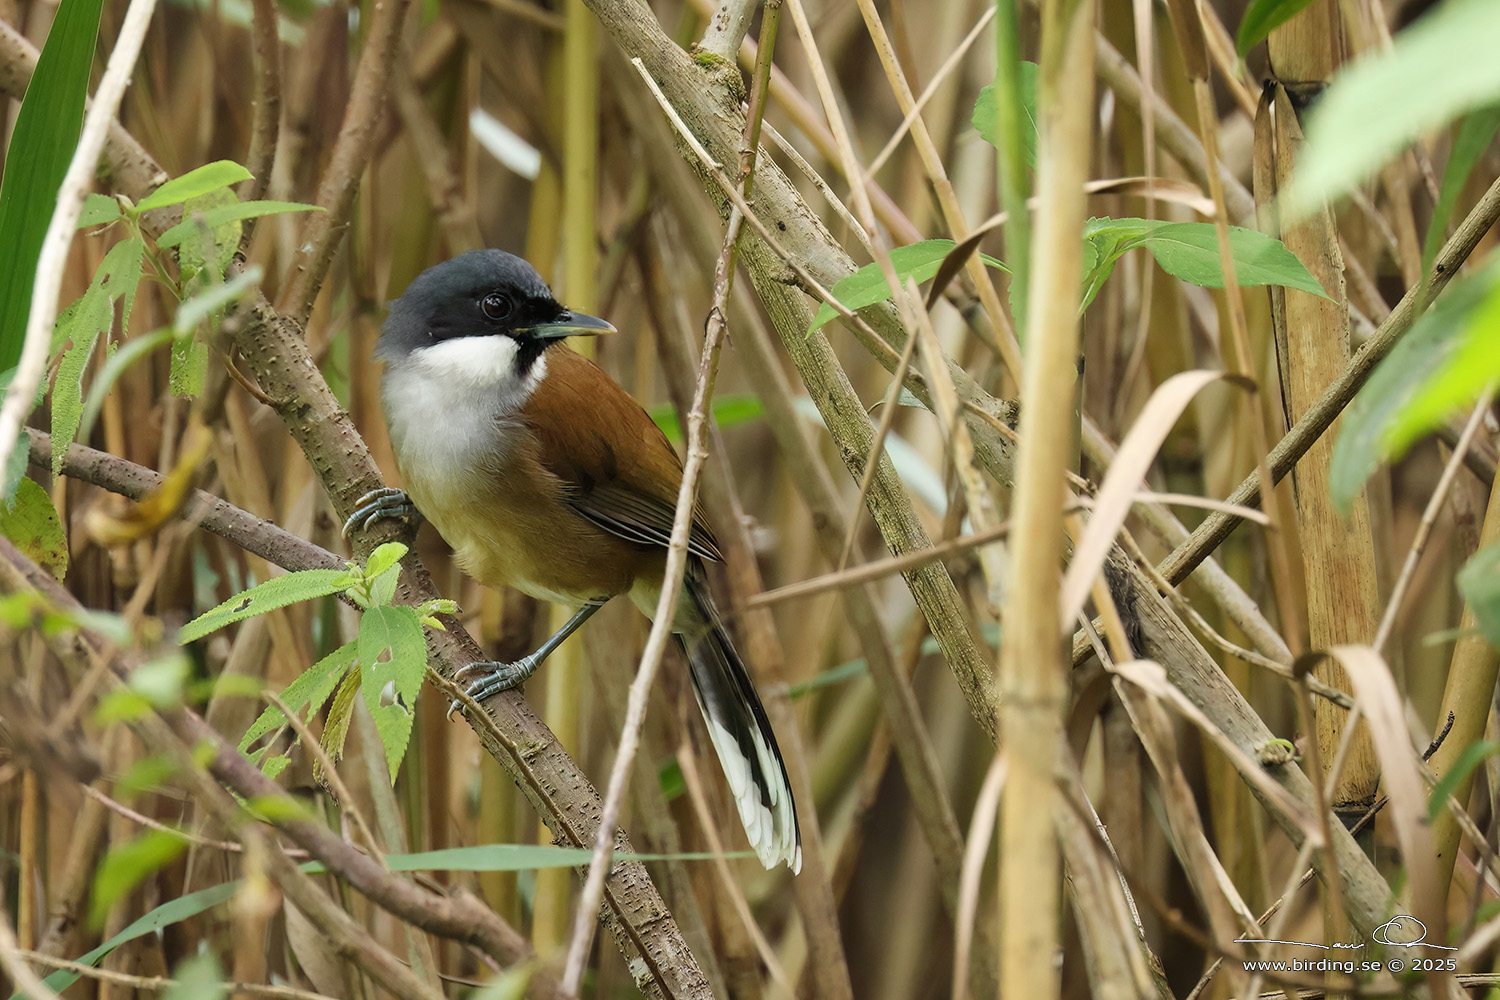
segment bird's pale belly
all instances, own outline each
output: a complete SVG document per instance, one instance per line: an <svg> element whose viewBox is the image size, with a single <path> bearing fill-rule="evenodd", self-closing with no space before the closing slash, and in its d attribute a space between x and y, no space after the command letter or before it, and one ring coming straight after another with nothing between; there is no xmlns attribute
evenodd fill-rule
<svg viewBox="0 0 1500 1000"><path fill-rule="evenodd" d="M663 559L664 551L633 544L604 531L577 513L563 500L560 489L536 488L548 480L513 469L478 472L473 469L434 477L420 459L409 466L402 462L405 488L415 505L453 548L463 571L489 586L511 586L536 598L575 606L593 598L612 596L630 591L638 572Z"/></svg>

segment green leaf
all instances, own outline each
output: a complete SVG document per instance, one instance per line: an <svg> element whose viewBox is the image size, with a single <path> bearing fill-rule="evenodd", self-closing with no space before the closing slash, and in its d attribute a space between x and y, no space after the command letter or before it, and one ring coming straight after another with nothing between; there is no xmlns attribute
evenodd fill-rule
<svg viewBox="0 0 1500 1000"><path fill-rule="evenodd" d="M130 673L127 684L130 690L142 696L155 708L164 709L177 707L182 704L184 686L192 671L191 661L179 648L139 665Z"/></svg>
<svg viewBox="0 0 1500 1000"><path fill-rule="evenodd" d="M470 995L469 1000L523 1000L530 983L537 970L537 960L533 958L519 963L500 973Z"/></svg>
<svg viewBox="0 0 1500 1000"><path fill-rule="evenodd" d="M189 200L230 186L251 178L250 172L240 164L227 160L220 160L203 165L164 183L136 206L138 212L145 212L185 202Z"/></svg>
<svg viewBox="0 0 1500 1000"><path fill-rule="evenodd" d="M1243 59L1250 49L1266 39L1271 31L1287 21L1311 4L1312 0L1253 0L1241 21L1236 40L1236 51L1239 58Z"/></svg>
<svg viewBox="0 0 1500 1000"><path fill-rule="evenodd" d="M765 410L759 398L752 394L726 394L714 398L712 405L713 420L722 428L747 423L762 416ZM651 408L649 412L652 419L673 444L681 444L683 437L674 406L669 403Z"/></svg>
<svg viewBox="0 0 1500 1000"><path fill-rule="evenodd" d="M186 959L179 963L173 975L174 985L161 994L161 1000L223 1000L228 992L217 958L209 951Z"/></svg>
<svg viewBox="0 0 1500 1000"><path fill-rule="evenodd" d="M1280 198L1283 217L1294 217L1354 189L1412 141L1467 112L1495 101L1500 94L1500 5L1491 0L1452 0L1438 5L1397 36L1389 49L1375 49L1337 74L1309 113L1305 138L1296 171Z"/></svg>
<svg viewBox="0 0 1500 1000"><path fill-rule="evenodd" d="M1417 321L1376 369L1346 412L1332 452L1330 467L1330 492L1336 504L1345 509L1381 462L1401 455L1392 432L1427 385L1442 373L1462 349L1469 318L1500 281L1500 256L1492 256L1480 273L1457 279Z"/></svg>
<svg viewBox="0 0 1500 1000"><path fill-rule="evenodd" d="M14 499L29 465L30 439L25 426L18 428L15 442L8 461L0 477L0 505L10 504Z"/></svg>
<svg viewBox="0 0 1500 1000"><path fill-rule="evenodd" d="M1038 135L1037 114L1037 64L1022 60L1020 66L1022 109L1029 127L1023 126L1023 137L1025 142L1027 162L1034 170L1036 163ZM996 125L997 112L995 87L990 83L980 90L971 115L971 123L985 141L998 149L1000 145Z"/></svg>
<svg viewBox="0 0 1500 1000"><path fill-rule="evenodd" d="M1480 628L1490 645L1500 649L1500 542L1495 542L1481 549L1472 556L1457 575L1456 580L1459 591L1471 609Z"/></svg>
<svg viewBox="0 0 1500 1000"><path fill-rule="evenodd" d="M1500 278L1490 285L1486 298L1477 305L1458 331L1459 347L1401 412L1386 436L1386 445L1395 452L1404 452L1412 444L1462 409L1474 403L1487 385L1500 376Z"/></svg>
<svg viewBox="0 0 1500 1000"><path fill-rule="evenodd" d="M1224 284L1215 226L1208 222L1162 224L1145 233L1141 241L1168 274L1202 287L1221 288ZM1328 298L1322 287L1295 255L1278 240L1254 230L1230 226L1229 239L1238 284L1242 286L1280 285Z"/></svg>
<svg viewBox="0 0 1500 1000"><path fill-rule="evenodd" d="M257 286L263 276L263 270L257 265L252 265L228 281L212 285L181 303L178 308L172 326L174 337L186 337L193 333L201 322L221 313L227 305L247 295Z"/></svg>
<svg viewBox="0 0 1500 1000"><path fill-rule="evenodd" d="M141 277L144 245L139 237L133 236L116 244L104 257L76 309L66 311L59 319L55 339L68 338L72 343L59 366L52 397L53 474L58 474L67 448L75 439L83 417L82 380L99 335L108 333L113 327L116 300L122 302L120 332L124 335Z"/></svg>
<svg viewBox="0 0 1500 1000"><path fill-rule="evenodd" d="M78 964L93 966L114 950L124 944L200 914L232 898L241 884L237 881L214 886L173 899L156 907L128 925L118 933L78 959ZM58 970L45 978L44 982L55 991L60 992L79 979L79 974L69 970ZM10 1000L24 1000L18 994Z"/></svg>
<svg viewBox="0 0 1500 1000"><path fill-rule="evenodd" d="M341 759L352 715L353 707L361 689L362 666L357 665L345 674L338 687L329 710L320 742L330 760L336 763ZM314 768L315 776L322 780L318 774L319 768L315 761Z"/></svg>
<svg viewBox="0 0 1500 1000"><path fill-rule="evenodd" d="M352 641L339 647L322 658L287 685L280 695L281 702L294 712L299 712L306 706L310 716L319 712L332 693L339 680L355 662L356 644ZM265 709L248 729L237 748L243 753L256 741L287 721L280 709L273 705Z"/></svg>
<svg viewBox="0 0 1500 1000"><path fill-rule="evenodd" d="M175 247L182 243L201 225L213 231L227 224L269 215L305 211L325 211L321 207L302 203L262 200L246 202L236 202L207 209L169 228L155 241L159 247Z"/></svg>
<svg viewBox="0 0 1500 1000"><path fill-rule="evenodd" d="M66 535L50 497L45 489L33 480L23 477L19 482L14 499L0 504L0 533L33 561L48 568L60 582L68 569L69 555Z"/></svg>
<svg viewBox="0 0 1500 1000"><path fill-rule="evenodd" d="M413 722L415 701L420 689L426 667L426 645L417 610L407 606L375 606L362 613L357 643L362 675L361 690L386 752L389 771L393 784L406 750Z"/></svg>
<svg viewBox="0 0 1500 1000"><path fill-rule="evenodd" d="M165 328L129 338L116 350L111 352L89 389L88 396L83 408L77 435L81 440L88 440L108 392L130 367L172 341L172 329Z"/></svg>
<svg viewBox="0 0 1500 1000"><path fill-rule="evenodd" d="M944 258L956 246L952 240L934 239L892 249L891 256L898 280L904 284L908 278L914 278L919 283L927 281L936 274ZM858 310L889 299L892 294L877 264L870 263L836 283L831 290L835 298L849 310ZM808 331L813 332L840 316L829 304L822 303ZM1002 271L1006 269L1002 263L989 255L979 254L985 263Z"/></svg>
<svg viewBox="0 0 1500 1000"><path fill-rule="evenodd" d="M1449 796L1453 795L1458 786L1468 778L1479 764L1500 752L1500 743L1481 739L1467 746L1437 782L1429 798L1428 811L1428 822L1434 822L1446 808Z"/></svg>
<svg viewBox="0 0 1500 1000"><path fill-rule="evenodd" d="M0 186L0 243L7 265L0 268L0 371L11 368L19 360L29 310L38 255L81 130L103 0L61 0L14 123Z"/></svg>
<svg viewBox="0 0 1500 1000"><path fill-rule="evenodd" d="M158 788L179 771L179 766L174 759L165 755L152 755L134 762L114 784L114 791L117 798L129 802L145 791Z"/></svg>
<svg viewBox="0 0 1500 1000"><path fill-rule="evenodd" d="M1500 128L1500 103L1493 103L1466 115L1451 146L1438 197L1428 227L1423 247L1422 270L1424 275L1428 273L1446 234L1446 228L1461 193L1475 165Z"/></svg>
<svg viewBox="0 0 1500 1000"><path fill-rule="evenodd" d="M178 641L185 644L235 622L298 602L327 596L341 591L355 582L348 570L314 569L289 573L253 587L233 597L185 625L179 632Z"/></svg>
<svg viewBox="0 0 1500 1000"><path fill-rule="evenodd" d="M205 388L209 356L207 346L193 339L180 339L173 342L170 358L169 387L175 396L190 398L200 396Z"/></svg>
<svg viewBox="0 0 1500 1000"><path fill-rule="evenodd" d="M820 688L837 684L868 674L868 665L865 659L857 659L819 673L805 681L790 686L788 696L794 700Z"/></svg>
<svg viewBox="0 0 1500 1000"><path fill-rule="evenodd" d="M366 563L365 570L366 578L372 580L379 577L396 566L409 550L406 545L398 542L388 542L382 544L372 551Z"/></svg>
<svg viewBox="0 0 1500 1000"><path fill-rule="evenodd" d="M113 222L122 217L120 203L114 198L98 193L88 193L85 198L78 225L79 229L105 225Z"/></svg>
<svg viewBox="0 0 1500 1000"><path fill-rule="evenodd" d="M111 849L101 864L95 876L90 901L89 926L96 929L101 927L112 906L147 878L179 857L188 845L187 839L176 833L152 829Z"/></svg>

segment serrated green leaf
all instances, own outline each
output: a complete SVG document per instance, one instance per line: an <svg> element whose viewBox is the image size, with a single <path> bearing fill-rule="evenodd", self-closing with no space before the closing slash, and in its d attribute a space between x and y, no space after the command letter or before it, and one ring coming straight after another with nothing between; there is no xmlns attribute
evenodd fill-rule
<svg viewBox="0 0 1500 1000"><path fill-rule="evenodd" d="M186 398L194 398L202 394L206 383L209 355L206 345L191 339L173 340L169 376L169 387L174 395Z"/></svg>
<svg viewBox="0 0 1500 1000"><path fill-rule="evenodd" d="M121 207L117 199L98 193L90 193L86 196L77 227L81 229L105 225L115 221L122 217Z"/></svg>
<svg viewBox="0 0 1500 1000"><path fill-rule="evenodd" d="M11 368L20 358L39 252L57 201L57 196L80 135L103 0L61 0L14 122L0 188L0 247L4 248L6 266L0 268L0 371Z"/></svg>
<svg viewBox="0 0 1500 1000"><path fill-rule="evenodd" d="M148 877L172 862L184 852L189 843L181 835L161 830L152 829L111 849L102 862L95 876L90 899L89 927L101 927L112 906Z"/></svg>
<svg viewBox="0 0 1500 1000"><path fill-rule="evenodd" d="M934 239L892 249L891 258L898 280L904 284L908 278L914 278L919 283L927 281L936 274L944 258L955 246L954 240ZM873 263L864 266L835 284L830 291L838 301L850 310L858 310L889 299L892 293L877 265ZM822 302L808 332L813 332L840 316L830 305ZM1004 264L987 254L979 254L985 263L1002 271L1006 270Z"/></svg>
<svg viewBox="0 0 1500 1000"><path fill-rule="evenodd" d="M291 758L287 753L267 757L261 765L262 772L270 779L275 780L291 762Z"/></svg>
<svg viewBox="0 0 1500 1000"><path fill-rule="evenodd" d="M33 561L48 568L60 582L68 569L69 555L66 535L51 499L46 490L32 479L22 478L18 485L14 499L0 504L0 533Z"/></svg>
<svg viewBox="0 0 1500 1000"><path fill-rule="evenodd" d="M235 622L298 602L328 596L346 588L354 582L348 570L314 569L289 573L253 587L229 599L185 625L179 632L178 641L185 644Z"/></svg>
<svg viewBox="0 0 1500 1000"><path fill-rule="evenodd" d="M1029 166L1035 168L1039 133L1037 121L1037 84L1038 66L1034 62L1022 61L1020 65L1022 109L1027 123L1023 127L1023 138L1026 150L1026 159ZM971 123L985 141L998 149L1000 145L996 127L996 92L993 84L988 84L980 90L971 115Z"/></svg>
<svg viewBox="0 0 1500 1000"><path fill-rule="evenodd" d="M1492 647L1500 648L1500 541L1482 548L1471 557L1457 575L1456 582L1460 593L1466 601L1487 641Z"/></svg>
<svg viewBox="0 0 1500 1000"><path fill-rule="evenodd" d="M397 565L405 556L409 550L405 544L398 542L388 542L382 544L372 551L366 563L365 570L366 578L373 580Z"/></svg>
<svg viewBox="0 0 1500 1000"><path fill-rule="evenodd" d="M1372 50L1336 74L1309 113L1297 168L1280 198L1284 221L1352 191L1410 142L1467 112L1495 101L1500 91L1500 5L1490 0L1450 0L1437 6L1396 36L1390 48Z"/></svg>
<svg viewBox="0 0 1500 1000"><path fill-rule="evenodd" d="M281 702L294 712L299 712L306 706L310 717L319 712L332 693L338 682L355 661L357 644L350 642L342 645L319 660L287 685L280 695ZM273 705L265 709L248 729L237 748L243 753L256 741L287 721L279 708Z"/></svg>
<svg viewBox="0 0 1500 1000"><path fill-rule="evenodd" d="M185 276L183 284L184 292L194 292L223 282L226 270L238 246L241 232L240 222L232 218L218 223L211 222L210 216L218 211L234 209L240 204L231 188L220 188L195 197L184 204L183 213L189 223L182 238L177 242L179 259Z"/></svg>
<svg viewBox="0 0 1500 1000"><path fill-rule="evenodd" d="M230 186L251 178L249 171L240 164L227 160L220 160L203 165L164 183L136 206L139 212L145 212L181 203Z"/></svg>
<svg viewBox="0 0 1500 1000"><path fill-rule="evenodd" d="M1500 753L1500 743L1486 740L1479 740L1467 746L1437 782L1429 798L1428 811L1428 822L1434 822L1446 808L1449 796L1472 774L1476 767L1486 759Z"/></svg>
<svg viewBox="0 0 1500 1000"><path fill-rule="evenodd" d="M67 311L60 317L55 337L71 339L72 343L59 366L52 397L52 438L54 475L60 473L62 460L68 446L75 440L83 415L82 380L99 335L108 333L113 327L116 301L121 302L121 329L123 337L141 277L144 245L138 237L133 236L115 244L104 257L76 309Z"/></svg>
<svg viewBox="0 0 1500 1000"><path fill-rule="evenodd" d="M377 606L366 610L361 617L358 646L362 675L361 687L364 698L386 752L390 775L393 784L407 747L413 722L415 700L420 690L426 664L426 647L418 613L410 606Z"/></svg>
<svg viewBox="0 0 1500 1000"><path fill-rule="evenodd" d="M1302 10L1311 4L1312 0L1253 0L1242 18L1236 39L1236 53L1241 60L1253 47L1266 39L1272 30L1289 20Z"/></svg>
<svg viewBox="0 0 1500 1000"><path fill-rule="evenodd" d="M158 247L174 247L184 242L200 225L212 230L230 223L237 223L248 219L293 212L310 211L323 211L322 207L302 203L261 200L221 205L206 209L166 230L156 241Z"/></svg>
<svg viewBox="0 0 1500 1000"><path fill-rule="evenodd" d="M228 992L219 963L213 953L207 952L187 958L179 964L173 974L175 984L161 994L161 1000L223 1000Z"/></svg>
<svg viewBox="0 0 1500 1000"><path fill-rule="evenodd" d="M1345 510L1381 462L1398 457L1402 453L1393 446L1392 431L1427 384L1443 372L1462 349L1469 318L1500 280L1500 256L1493 256L1479 273L1455 280L1440 298L1423 314L1376 369L1345 412L1330 462L1330 492L1335 503Z"/></svg>

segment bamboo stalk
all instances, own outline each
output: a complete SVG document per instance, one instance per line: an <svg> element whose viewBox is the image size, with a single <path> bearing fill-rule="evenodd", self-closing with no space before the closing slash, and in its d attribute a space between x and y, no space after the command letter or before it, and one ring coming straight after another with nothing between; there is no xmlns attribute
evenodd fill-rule
<svg viewBox="0 0 1500 1000"><path fill-rule="evenodd" d="M1045 999L1058 996L1060 980L1057 962L1061 900L1060 856L1053 816L1059 804L1055 784L1068 691L1059 606L1064 529L1065 473L1072 455L1082 241L1092 126L1094 4L1088 0L1051 0L1043 5L1038 104L1040 131L1037 165L1037 209L1022 387L1021 443L1017 457L1009 595L1003 609L999 724L1009 760L1009 775L1000 810L1000 944L1001 996Z"/></svg>

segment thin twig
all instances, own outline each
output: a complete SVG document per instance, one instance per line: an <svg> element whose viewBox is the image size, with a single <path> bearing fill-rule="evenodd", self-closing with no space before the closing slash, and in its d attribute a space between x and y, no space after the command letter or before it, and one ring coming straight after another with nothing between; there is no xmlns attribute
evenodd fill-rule
<svg viewBox="0 0 1500 1000"><path fill-rule="evenodd" d="M361 178L369 165L386 98L386 90L400 46L401 30L412 0L388 0L374 5L369 28L351 89L341 128L319 186L316 203L326 211L309 213L297 243L299 251L291 266L276 310L304 326L327 273L349 218Z"/></svg>
<svg viewBox="0 0 1500 1000"><path fill-rule="evenodd" d="M343 810L348 814L364 842L370 855L383 867L387 867L380 845L358 807L353 797L334 766L325 749L303 720L276 694L268 690L264 692L264 697L281 712L302 743L305 749L314 759L320 768L324 780Z"/></svg>
<svg viewBox="0 0 1500 1000"><path fill-rule="evenodd" d="M688 562L687 547L691 531L698 479L708 456L706 448L707 411L713 392L719 354L727 329L727 312L744 212L736 205L729 218L715 274L713 300L705 326L705 337L692 404L688 413L684 448L686 455L661 588L652 625L637 673L630 687L625 720L605 796L594 852L580 897L562 979L563 995L576 996L581 982L614 842L613 836L640 738L649 694L669 640ZM764 111L765 87L760 88L759 108L753 108L747 120L745 151L741 169L743 197L748 198L754 176L754 157L759 135L758 119ZM639 59L633 61L676 124L682 124L649 77ZM763 44L768 68L773 49Z"/></svg>
<svg viewBox="0 0 1500 1000"><path fill-rule="evenodd" d="M181 986L180 982L171 978L139 976L59 958L35 951L23 950L17 953L29 961L72 972L80 976L128 986L144 990L158 991ZM229 994L245 993L288 1000L333 1000L325 994L286 986L241 982L224 982L219 986Z"/></svg>

